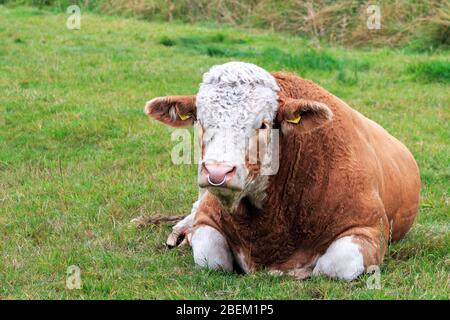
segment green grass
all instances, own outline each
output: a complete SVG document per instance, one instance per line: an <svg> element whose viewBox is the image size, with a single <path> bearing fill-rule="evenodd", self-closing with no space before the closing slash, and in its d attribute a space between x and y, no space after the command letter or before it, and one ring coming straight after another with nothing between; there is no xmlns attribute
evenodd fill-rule
<svg viewBox="0 0 450 320"><path fill-rule="evenodd" d="M171 47L175 46L180 50L197 54L201 54L213 57L221 57L239 59L252 59L253 62L260 64L265 64L269 63L274 70L279 69L284 69L302 73L311 70L323 70L327 71L338 70L342 72L351 67L356 71L369 69L369 65L367 61L359 62L351 58L336 58L328 52L311 47L303 48L300 50L290 47L287 51L271 45L261 46L257 46L249 45L250 40L241 38L232 38L221 33L217 33L209 36L200 37L196 36L173 38L169 38L165 36L160 39L159 43L167 47Z"/></svg>
<svg viewBox="0 0 450 320"><path fill-rule="evenodd" d="M441 60L431 61L416 63L409 66L407 70L410 74L412 74L414 78L420 81L450 83L450 63L447 58L447 61Z"/></svg>
<svg viewBox="0 0 450 320"><path fill-rule="evenodd" d="M81 31L70 31L65 28L66 15L26 8L8 9L0 6L0 298L126 299L131 298L221 298L362 299L449 298L450 245L449 202L449 100L448 80L433 76L433 81L411 76L408 66L441 60L448 67L449 53L418 54L389 50L354 50L316 45L304 39L259 32L245 33L238 29L162 23L150 23L83 13ZM367 275L351 283L330 280L323 277L299 281L286 277L277 278L262 272L246 276L196 270L189 248L167 251L163 244L171 228L164 226L138 230L129 225L129 220L144 213L187 214L197 194L195 166L172 166L169 152L176 143L170 140L171 129L147 119L142 112L144 102L155 96L171 94L190 94L196 92L202 75L210 66L233 59L255 62L270 70L288 69L317 82L381 125L405 143L414 154L419 164L423 183L421 207L417 221L405 239L390 246L381 274L382 290L369 290L366 286ZM66 270L71 264L81 267L82 290L65 289Z"/></svg>

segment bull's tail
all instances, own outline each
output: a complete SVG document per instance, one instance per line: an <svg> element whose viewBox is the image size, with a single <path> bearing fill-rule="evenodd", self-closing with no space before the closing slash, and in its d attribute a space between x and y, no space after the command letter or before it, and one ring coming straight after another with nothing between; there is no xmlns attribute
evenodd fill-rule
<svg viewBox="0 0 450 320"><path fill-rule="evenodd" d="M174 216L173 216L157 214L158 215L142 215L138 217L131 220L130 222L136 226L138 228L143 228L152 225L168 224L173 225L182 220L186 217L182 215Z"/></svg>

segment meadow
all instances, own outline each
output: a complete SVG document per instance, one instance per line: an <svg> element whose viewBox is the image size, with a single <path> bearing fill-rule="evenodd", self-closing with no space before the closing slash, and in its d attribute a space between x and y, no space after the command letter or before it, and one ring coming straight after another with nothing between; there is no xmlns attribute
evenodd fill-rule
<svg viewBox="0 0 450 320"><path fill-rule="evenodd" d="M80 31L66 29L67 14L27 7L10 8L0 5L0 299L357 299L449 299L450 249L449 143L450 139L450 55L446 50L419 52L405 48L347 48L289 35L210 23L150 22L83 12ZM402 241L390 244L381 273L381 289L369 289L366 284L369 274L349 283L319 277L300 281L287 277L276 277L263 271L250 275L227 274L195 268L190 248L167 250L164 244L171 227L164 224L137 230L129 220L142 215L180 215L189 213L197 194L195 165L173 165L169 154L177 142L170 139L171 129L146 118L143 112L144 103L155 96L196 93L203 73L212 66L232 60L240 60L255 63L271 71L288 70L316 82L344 100L352 107L380 124L407 145L414 155L421 170L422 198L418 217L412 229ZM67 268L74 265L81 269L81 289L66 289Z"/></svg>

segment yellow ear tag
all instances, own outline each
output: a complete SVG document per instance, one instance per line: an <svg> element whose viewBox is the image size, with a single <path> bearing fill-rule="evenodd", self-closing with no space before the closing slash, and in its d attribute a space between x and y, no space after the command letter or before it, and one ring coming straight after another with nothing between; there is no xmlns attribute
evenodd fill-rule
<svg viewBox="0 0 450 320"><path fill-rule="evenodd" d="M192 117L191 116L190 114L184 115L182 115L178 114L178 115L182 121L184 121Z"/></svg>
<svg viewBox="0 0 450 320"><path fill-rule="evenodd" d="M287 122L295 124L298 124L300 122L301 118L301 116L299 116L296 118L291 120L287 120Z"/></svg>

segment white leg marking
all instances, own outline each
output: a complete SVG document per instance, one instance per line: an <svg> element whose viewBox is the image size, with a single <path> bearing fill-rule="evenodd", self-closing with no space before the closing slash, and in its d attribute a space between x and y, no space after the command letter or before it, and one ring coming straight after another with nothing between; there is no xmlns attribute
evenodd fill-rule
<svg viewBox="0 0 450 320"><path fill-rule="evenodd" d="M195 213L192 213L186 217L182 220L177 223L173 228L172 226L172 231L167 240L166 243L170 248L177 246L181 246L185 245L189 243L189 238L194 220L195 216Z"/></svg>
<svg viewBox="0 0 450 320"><path fill-rule="evenodd" d="M182 220L177 223L172 229L175 230L180 230L186 228L186 227L190 229L192 228L195 217L195 214L205 193L206 193L206 189L200 189L199 191L199 195L198 200L194 202L192 206L191 213Z"/></svg>
<svg viewBox="0 0 450 320"><path fill-rule="evenodd" d="M329 247L324 255L319 258L313 271L313 275L325 274L330 277L350 281L356 278L364 272L364 265L363 258L358 245L352 242L352 236L347 236L333 242Z"/></svg>
<svg viewBox="0 0 450 320"><path fill-rule="evenodd" d="M191 233L193 224L195 219L195 215L198 208L205 193L206 193L205 189L199 189L199 197L197 201L193 203L192 210L191 208L191 213L182 220L178 222L175 226L172 227L172 231L167 240L166 243L170 248L177 246L183 246L191 243Z"/></svg>
<svg viewBox="0 0 450 320"><path fill-rule="evenodd" d="M233 258L227 242L223 235L218 231L216 229L209 226L201 226L195 230L192 237L192 245L195 263L199 266L214 269L220 269L231 272L233 269Z"/></svg>
<svg viewBox="0 0 450 320"><path fill-rule="evenodd" d="M173 226L172 230L178 230L186 228L192 228L193 223L195 216L195 212L190 214Z"/></svg>

